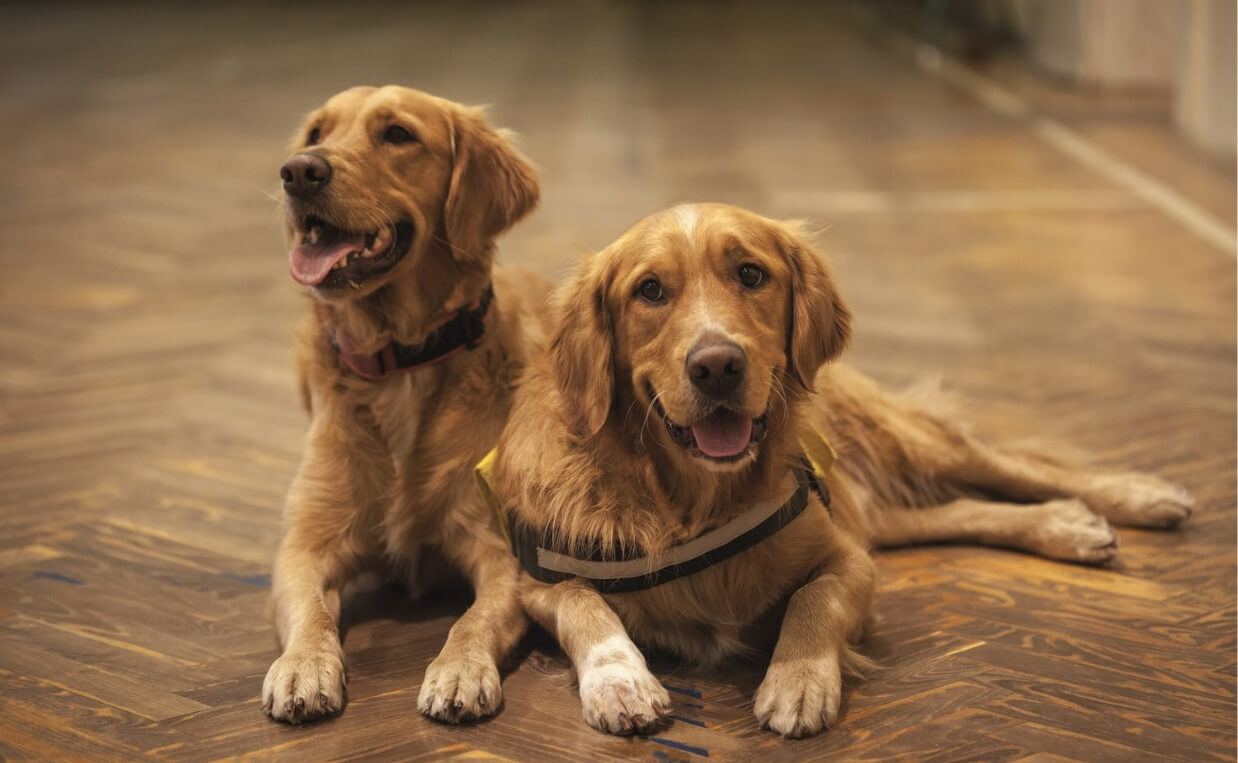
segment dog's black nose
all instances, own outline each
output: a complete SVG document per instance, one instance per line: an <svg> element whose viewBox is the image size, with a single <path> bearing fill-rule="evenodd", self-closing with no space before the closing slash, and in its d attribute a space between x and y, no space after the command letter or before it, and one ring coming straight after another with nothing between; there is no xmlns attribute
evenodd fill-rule
<svg viewBox="0 0 1238 763"><path fill-rule="evenodd" d="M713 397L721 397L734 391L743 380L746 367L746 356L742 348L733 342L712 342L708 344L699 344L690 351L686 360L686 370L693 384L701 391Z"/></svg>
<svg viewBox="0 0 1238 763"><path fill-rule="evenodd" d="M286 193L291 196L304 199L312 196L319 191L329 182L332 175L331 165L324 159L314 154L300 153L290 158L280 169L280 173Z"/></svg>

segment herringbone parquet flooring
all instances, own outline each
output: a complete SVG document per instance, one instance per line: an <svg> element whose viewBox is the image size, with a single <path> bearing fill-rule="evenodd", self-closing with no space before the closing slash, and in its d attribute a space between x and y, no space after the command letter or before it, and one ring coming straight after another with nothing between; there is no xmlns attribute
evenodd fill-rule
<svg viewBox="0 0 1238 763"><path fill-rule="evenodd" d="M508 5L7 5L0 13L0 496L0 755L13 758L210 759L253 753L298 759L500 757L530 760L605 758L1029 760L1233 759L1235 750L1235 346L1234 171L1175 139L1163 96L1096 97L1060 89L999 60L980 82L914 48L894 29L843 7L684 3ZM516 128L542 170L543 208L503 242L504 260L559 276L581 251L600 247L642 214L681 200L721 200L818 222L858 319L853 363L894 386L940 373L986 436L1070 441L1109 467L1153 470L1195 491L1198 515L1179 533L1122 531L1120 560L1106 569L1069 566L1003 551L954 546L880 553L879 622L868 649L885 667L848 691L842 724L817 739L785 743L757 730L749 712L760 664L709 673L655 661L677 704L677 723L655 740L608 739L583 725L565 661L545 638L528 640L505 679L506 707L495 720L468 728L438 727L415 713L420 676L461 608L458 595L412 604L390 591L358 605L346 635L351 703L340 718L300 729L269 723L258 710L261 679L276 653L264 606L283 493L297 462L305 422L292 385L290 333L303 302L288 278L273 192L284 143L302 113L345 85L406 83L466 102L492 102L495 122ZM1148 183L1167 189L1214 225L1192 225L1146 193ZM1137 174L1118 176L1093 160L1098 152Z"/></svg>

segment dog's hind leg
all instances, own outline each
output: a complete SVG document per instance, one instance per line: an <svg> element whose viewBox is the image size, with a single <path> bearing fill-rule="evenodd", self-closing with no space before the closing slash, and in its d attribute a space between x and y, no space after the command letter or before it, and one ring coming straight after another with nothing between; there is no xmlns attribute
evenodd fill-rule
<svg viewBox="0 0 1238 763"><path fill-rule="evenodd" d="M1021 504L1002 503L968 498L961 498L944 504L922 508L880 508L869 512L870 530L873 544L878 547L892 547L939 542L963 542L1018 549L1060 560L1090 563L1108 562L1117 551L1117 537L1107 521L1090 510L1082 501L1072 498L1055 499L1041 503Z"/></svg>
<svg viewBox="0 0 1238 763"><path fill-rule="evenodd" d="M839 466L877 496L876 505L915 507L947 503L956 498L981 497L1018 503L1040 503L1073 497L1083 501L1095 512L1116 523L1150 527L1172 527L1189 517L1194 501L1186 491L1151 475L1136 473L1104 473L1072 467L1043 456L988 446L966 431L949 415L932 411L912 401L885 393L869 380L853 372L840 371L825 381L836 386L823 389L822 423L840 439L843 455Z"/></svg>
<svg viewBox="0 0 1238 763"><path fill-rule="evenodd" d="M949 456L939 478L965 491L1020 502L1042 502L1076 497L1098 514L1118 524L1149 527L1173 527L1189 517L1194 504L1193 498L1184 490L1155 476L1141 473L1109 473L1073 468L1048 459L989 447L967 436L962 448Z"/></svg>

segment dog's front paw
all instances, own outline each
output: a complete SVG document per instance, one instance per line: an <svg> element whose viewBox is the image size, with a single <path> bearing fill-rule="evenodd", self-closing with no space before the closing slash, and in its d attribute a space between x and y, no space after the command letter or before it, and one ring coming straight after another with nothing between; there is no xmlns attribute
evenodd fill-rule
<svg viewBox="0 0 1238 763"><path fill-rule="evenodd" d="M613 640L593 648L585 664L579 667L579 684L584 718L591 727L614 734L648 733L658 729L670 707L670 698L665 688L648 670L640 653L626 638L622 643Z"/></svg>
<svg viewBox="0 0 1238 763"><path fill-rule="evenodd" d="M500 675L492 658L487 654L448 654L446 650L428 666L418 697L418 708L421 713L436 720L449 723L467 723L495 714L502 701Z"/></svg>
<svg viewBox="0 0 1238 763"><path fill-rule="evenodd" d="M278 658L269 669L263 684L263 711L273 719L295 724L329 715L340 710L344 705L345 676L342 658L338 651L324 650L290 650Z"/></svg>
<svg viewBox="0 0 1238 763"><path fill-rule="evenodd" d="M1117 537L1109 523L1102 517L1092 512L1082 501L1075 499L1059 499L1039 505L1032 543L1034 550L1044 556L1055 559L1097 564L1111 560L1117 552Z"/></svg>
<svg viewBox="0 0 1238 763"><path fill-rule="evenodd" d="M786 737L796 738L814 735L836 723L840 705L842 681L839 660L835 655L821 658L778 661L771 664L754 697L754 714L760 725Z"/></svg>
<svg viewBox="0 0 1238 763"><path fill-rule="evenodd" d="M1162 528L1174 528L1191 516L1195 503L1193 496L1185 490L1150 474L1132 472L1123 474L1105 475L1096 478L1093 486L1082 498L1097 512L1117 523L1139 527Z"/></svg>

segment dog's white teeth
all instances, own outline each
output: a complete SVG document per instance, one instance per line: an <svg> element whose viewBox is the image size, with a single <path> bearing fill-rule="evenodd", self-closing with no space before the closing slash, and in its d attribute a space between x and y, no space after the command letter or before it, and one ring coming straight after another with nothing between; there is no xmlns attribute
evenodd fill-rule
<svg viewBox="0 0 1238 763"><path fill-rule="evenodd" d="M341 270L354 262L359 253L357 251L353 251L339 260L333 265L332 270Z"/></svg>
<svg viewBox="0 0 1238 763"><path fill-rule="evenodd" d="M315 226L309 230L306 236L306 240L309 244L314 245L318 243L321 233L321 226Z"/></svg>
<svg viewBox="0 0 1238 763"><path fill-rule="evenodd" d="M363 257L370 258L384 252L390 248L391 240L391 234L389 228L384 228L367 236L368 244L364 251L361 253Z"/></svg>

